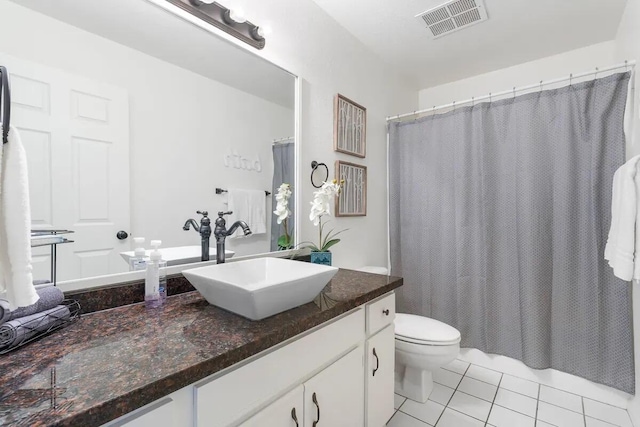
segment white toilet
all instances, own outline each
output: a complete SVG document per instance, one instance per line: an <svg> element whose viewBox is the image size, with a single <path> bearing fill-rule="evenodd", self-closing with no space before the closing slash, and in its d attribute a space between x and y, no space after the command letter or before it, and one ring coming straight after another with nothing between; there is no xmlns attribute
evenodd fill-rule
<svg viewBox="0 0 640 427"><path fill-rule="evenodd" d="M426 402L433 389L433 372L456 359L459 353L461 336L460 332L453 327L437 320L417 315L397 313L395 319L395 392L417 402ZM366 266L359 269L361 271L388 275L388 270L383 267Z"/></svg>
<svg viewBox="0 0 640 427"><path fill-rule="evenodd" d="M426 402L433 388L432 372L456 359L459 353L461 336L459 331L451 326L436 320L421 316L406 314L396 314L395 323L395 392L417 402Z"/></svg>

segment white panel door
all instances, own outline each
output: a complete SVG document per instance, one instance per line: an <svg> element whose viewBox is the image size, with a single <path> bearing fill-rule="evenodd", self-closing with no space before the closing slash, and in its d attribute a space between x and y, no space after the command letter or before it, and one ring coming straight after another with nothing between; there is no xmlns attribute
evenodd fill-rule
<svg viewBox="0 0 640 427"><path fill-rule="evenodd" d="M359 346L305 383L304 410L304 427L364 427L364 351L363 347Z"/></svg>
<svg viewBox="0 0 640 427"><path fill-rule="evenodd" d="M240 427L302 427L303 423L303 405L304 387L300 385L274 402L240 425Z"/></svg>
<svg viewBox="0 0 640 427"><path fill-rule="evenodd" d="M395 358L395 337L393 323L367 340L366 351L367 366L365 371L366 379L366 387L367 427L383 427L394 414L394 380Z"/></svg>
<svg viewBox="0 0 640 427"><path fill-rule="evenodd" d="M28 156L33 228L57 228L74 230L75 234L68 237L76 243L58 246L58 280L65 280L127 271L127 266L118 253L129 249L129 242L118 240L116 235L119 230L129 231L130 222L129 191L129 122L128 93L124 90L31 62L0 54L0 60L9 70L12 96L12 125L18 128ZM34 279L49 278L49 248L35 248L34 253Z"/></svg>

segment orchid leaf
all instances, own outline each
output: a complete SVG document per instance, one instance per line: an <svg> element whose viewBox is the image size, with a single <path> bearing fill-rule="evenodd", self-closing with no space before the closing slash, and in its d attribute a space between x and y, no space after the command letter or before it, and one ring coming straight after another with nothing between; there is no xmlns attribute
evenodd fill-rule
<svg viewBox="0 0 640 427"><path fill-rule="evenodd" d="M326 252L330 248L336 244L340 242L340 239L335 239L328 241L322 248L322 252Z"/></svg>

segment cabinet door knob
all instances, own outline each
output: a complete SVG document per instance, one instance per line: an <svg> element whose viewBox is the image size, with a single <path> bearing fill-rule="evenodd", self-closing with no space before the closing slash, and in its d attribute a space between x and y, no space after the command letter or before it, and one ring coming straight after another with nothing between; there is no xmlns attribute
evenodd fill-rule
<svg viewBox="0 0 640 427"><path fill-rule="evenodd" d="M298 419L297 419L295 407L293 409L292 407L291 416L292 418L295 422L296 427L299 427Z"/></svg>
<svg viewBox="0 0 640 427"><path fill-rule="evenodd" d="M376 366L373 370L372 376L373 375L374 377L376 373L379 368L379 359L377 354L376 351L375 346L373 349L373 354L376 359Z"/></svg>
<svg viewBox="0 0 640 427"><path fill-rule="evenodd" d="M390 312L390 310L388 309L384 309L383 311L383 315L384 314L387 316L389 316Z"/></svg>
<svg viewBox="0 0 640 427"><path fill-rule="evenodd" d="M316 427L318 424L320 420L320 409L318 401L316 395L315 391L312 396L312 400L315 405L317 409L317 419L313 422L313 426L311 427Z"/></svg>

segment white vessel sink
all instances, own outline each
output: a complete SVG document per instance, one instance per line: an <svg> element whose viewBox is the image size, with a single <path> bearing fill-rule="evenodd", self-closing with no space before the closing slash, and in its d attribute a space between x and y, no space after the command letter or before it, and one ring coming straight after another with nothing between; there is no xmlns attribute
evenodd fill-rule
<svg viewBox="0 0 640 427"><path fill-rule="evenodd" d="M167 261L168 266L193 263L201 261L201 246L182 246L180 247L176 247L160 248L163 260ZM134 251L120 252L121 257L128 263L131 258L134 257ZM210 248L210 260L215 260L217 252L215 246ZM235 254L235 251L225 250L225 255L226 259L232 258ZM146 250L146 256L150 256L151 250Z"/></svg>
<svg viewBox="0 0 640 427"><path fill-rule="evenodd" d="M259 258L250 260L221 264L186 270L182 273L210 304L218 306L252 320L259 320L310 302L317 296L337 272L338 268L298 261L275 258Z"/></svg>

